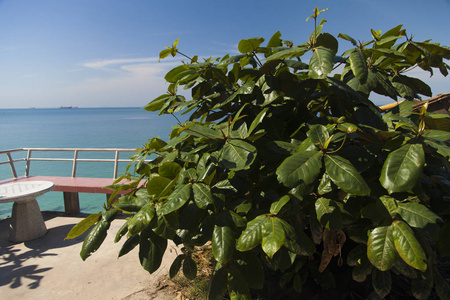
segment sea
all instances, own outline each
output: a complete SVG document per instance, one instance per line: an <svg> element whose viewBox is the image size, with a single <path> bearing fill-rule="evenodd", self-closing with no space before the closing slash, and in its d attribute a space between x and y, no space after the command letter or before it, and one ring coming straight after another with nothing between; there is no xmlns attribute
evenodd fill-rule
<svg viewBox="0 0 450 300"><path fill-rule="evenodd" d="M172 126L176 125L177 121L172 115L160 115L156 112L148 112L142 108L128 107L122 108L75 108L67 109L55 108L43 109L39 108L31 109L0 109L0 150L8 150L22 148L129 148L136 149L142 147L148 139L155 137L167 140ZM72 162L32 161L30 167L30 175L71 176L72 168ZM98 177L113 178L113 162L80 162L77 168L77 177ZM79 193L81 213L93 213L101 211L106 198L104 194L97 194ZM49 192L37 198L41 211L64 211L64 202L62 192ZM73 152L35 153L31 157L42 157L73 158ZM0 169L0 180L13 178L9 164L1 164ZM12 209L12 203L0 203L0 219L10 216ZM101 158L114 159L114 153L89 153L79 158ZM25 174L25 162L15 164L18 177ZM125 171L128 163L119 163L119 175ZM26 157L26 152L14 153L14 158ZM120 159L129 158L133 153L121 154ZM7 160L6 154L0 154L0 163ZM178 116L183 121L183 116Z"/></svg>

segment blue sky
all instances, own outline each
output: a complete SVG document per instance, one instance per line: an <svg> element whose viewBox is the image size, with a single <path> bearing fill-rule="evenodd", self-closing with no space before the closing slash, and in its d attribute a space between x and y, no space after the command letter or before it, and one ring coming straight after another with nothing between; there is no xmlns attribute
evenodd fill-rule
<svg viewBox="0 0 450 300"><path fill-rule="evenodd" d="M180 58L157 61L159 52L179 38L179 50L189 55L210 56L222 56L228 53L236 53L239 40L259 36L269 39L278 29L282 34L282 38L291 40L296 44L303 43L313 28L313 22L304 22L316 6L330 9L322 15L328 22L323 30L336 36L341 32L363 41L371 40L370 29L385 31L400 24L419 41L430 39L450 47L450 0L412 0L408 1L392 0L280 0L276 1L254 0L227 1L185 0L158 1L148 0L0 0L0 108L54 107L65 106L93 107L142 106L166 91L167 86L163 79L165 73L177 64ZM431 86L434 94L450 92L449 80L438 73L430 79L429 74L415 71L410 75L420 77ZM340 40L340 54L350 45L347 41ZM374 97L376 104L390 103L389 99Z"/></svg>

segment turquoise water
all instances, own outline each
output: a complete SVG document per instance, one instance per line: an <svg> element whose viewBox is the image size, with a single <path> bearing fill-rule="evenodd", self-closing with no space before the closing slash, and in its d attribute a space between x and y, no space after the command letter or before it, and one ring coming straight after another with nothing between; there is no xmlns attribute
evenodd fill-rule
<svg viewBox="0 0 450 300"><path fill-rule="evenodd" d="M173 116L158 116L157 113L149 112L139 108L78 108L74 109L0 109L0 150L6 150L20 148L129 148L140 148L148 139L156 136L166 140L170 131L170 127L177 123ZM71 176L72 162L47 162L33 161L30 168L30 175L42 175ZM81 162L77 168L77 177L113 177L113 163ZM80 207L82 212L86 213L99 212L107 196L100 194L90 194L80 193ZM51 192L37 198L41 210L64 211L63 197L62 192ZM12 203L0 203L0 219L11 215ZM12 174L9 165L3 163L0 167L0 180L11 178ZM81 154L79 158L114 158L114 154L100 153ZM15 163L19 177L25 173L25 163ZM71 158L73 154L57 152L50 155L58 158L65 157ZM124 171L127 164L123 162L119 168L119 173ZM120 155L121 159L128 158L132 153ZM0 161L6 161L6 154L0 155ZM45 157L44 153L36 153L34 157ZM24 157L26 152L22 152L14 157Z"/></svg>

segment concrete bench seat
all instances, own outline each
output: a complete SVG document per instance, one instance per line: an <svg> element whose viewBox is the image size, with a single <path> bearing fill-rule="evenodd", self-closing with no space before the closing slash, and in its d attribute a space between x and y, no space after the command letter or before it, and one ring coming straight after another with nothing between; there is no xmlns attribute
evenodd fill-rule
<svg viewBox="0 0 450 300"><path fill-rule="evenodd" d="M114 190L106 189L105 186L112 185L115 179L110 178L98 178L76 177L45 176L31 176L27 177L23 176L21 177L13 178L0 181L0 184L25 181L49 181L53 182L55 186L53 191L58 191L63 192L64 200L65 212L69 214L80 214L79 197L79 193L97 193L106 194L108 200ZM129 191L120 191L119 194L124 194Z"/></svg>

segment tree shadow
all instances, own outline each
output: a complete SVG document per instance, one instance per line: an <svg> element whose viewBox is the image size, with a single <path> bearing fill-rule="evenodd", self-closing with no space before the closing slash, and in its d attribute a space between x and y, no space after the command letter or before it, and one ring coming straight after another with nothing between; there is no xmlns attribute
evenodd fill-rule
<svg viewBox="0 0 450 300"><path fill-rule="evenodd" d="M35 289L39 287L41 281L44 277L46 272L54 268L50 266L41 266L39 258L51 256L58 256L54 249L62 248L74 245L83 241L86 233L77 238L69 240L63 240L75 224L70 224L54 227L49 229L45 236L40 238L22 243L13 243L8 240L8 234L10 222L9 218L0 220L0 287L7 286L12 289L20 287L24 284L24 278L28 282L27 287L30 289ZM59 215L49 214L43 214L46 221Z"/></svg>

